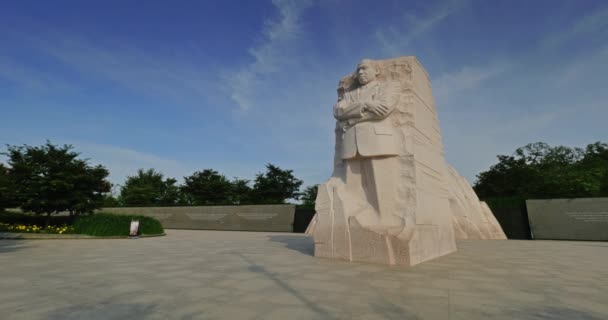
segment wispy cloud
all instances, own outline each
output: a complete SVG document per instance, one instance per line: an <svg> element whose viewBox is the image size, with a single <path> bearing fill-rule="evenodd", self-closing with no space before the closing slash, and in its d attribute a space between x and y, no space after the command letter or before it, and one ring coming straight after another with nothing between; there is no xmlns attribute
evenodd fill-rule
<svg viewBox="0 0 608 320"><path fill-rule="evenodd" d="M487 170L491 165L496 163L496 154L510 154L516 148L535 141L546 141L543 132L561 123L567 116L571 115L571 111L564 108L554 109L532 114L528 113L513 117L493 114L470 114L466 116L466 122L452 125L448 132L443 131L447 160L471 183L476 181L476 176L479 172Z"/></svg>
<svg viewBox="0 0 608 320"><path fill-rule="evenodd" d="M44 38L26 37L30 44L38 53L55 59L65 66L79 71L85 78L102 79L113 82L119 86L130 90L138 94L142 94L154 97L163 97L180 100L190 98L201 99L209 95L209 91L217 81L214 75L207 70L203 71L199 66L173 58L162 57L154 52L145 51L125 45L104 46L100 44L94 44L76 36L67 36L63 34L51 33ZM35 74L24 74L24 82Z"/></svg>
<svg viewBox="0 0 608 320"><path fill-rule="evenodd" d="M484 134L497 138L507 136L513 137L515 132L520 137L531 137L536 136L546 128L555 124L569 115L577 112L575 110L553 106L544 109L545 111L533 114L522 114L521 116L514 119L504 120L491 127L486 128Z"/></svg>
<svg viewBox="0 0 608 320"><path fill-rule="evenodd" d="M81 154L82 157L91 159L90 163L94 165L101 164L105 166L110 172L109 180L114 184L119 184L124 182L127 176L136 174L137 170L141 168L145 169L152 168L162 173L167 177L172 177L179 180L183 177L191 174L195 170L185 163L153 154L123 147L85 142L75 142L74 145Z"/></svg>
<svg viewBox="0 0 608 320"><path fill-rule="evenodd" d="M74 151L80 153L80 158L87 159L90 165L102 165L110 171L109 181L116 185L122 184L128 176L135 175L138 169L144 169L153 168L168 177L176 178L179 182L185 176L192 174L197 169L186 163L154 154L124 147L104 144L94 143L86 141L71 140L67 143L74 146ZM5 156L0 154L0 163L7 163L9 159ZM60 141L59 145L63 145ZM36 145L35 143L28 145Z"/></svg>
<svg viewBox="0 0 608 320"><path fill-rule="evenodd" d="M431 31L438 25L448 17L456 13L470 4L470 0L447 0L434 7L426 14L419 16L409 12L404 15L403 21L403 25L398 27L394 26L376 30L375 36L385 53L393 56L400 55L406 47L415 40Z"/></svg>
<svg viewBox="0 0 608 320"><path fill-rule="evenodd" d="M433 91L434 95L439 102L447 101L451 95L462 92L476 89L487 80L499 75L508 69L509 65L506 63L495 63L495 64L483 67L464 66L459 71L452 73L448 73L438 76L433 82Z"/></svg>
<svg viewBox="0 0 608 320"><path fill-rule="evenodd" d="M602 9L589 14L580 19L574 23L567 29L546 38L546 40L542 42L542 46L546 48L554 48L563 45L571 40L590 35L595 34L599 35L599 37L604 37L603 41L607 40L606 34L608 33L608 7Z"/></svg>
<svg viewBox="0 0 608 320"><path fill-rule="evenodd" d="M48 93L60 91L69 91L74 90L73 86L69 84L66 80L51 74L31 67L23 64L12 58L0 55L0 79L4 79L17 86L29 91L34 91L37 93Z"/></svg>
<svg viewBox="0 0 608 320"><path fill-rule="evenodd" d="M238 105L241 111L245 111L253 106L253 99L257 86L260 81L262 76L277 72L282 67L289 63L290 44L302 33L300 21L302 13L311 5L311 1L279 0L272 0L279 12L279 18L276 20L267 20L262 31L264 41L258 45L249 49L249 54L253 57L254 61L242 69L231 74L227 77L226 81L230 91L230 96Z"/></svg>
<svg viewBox="0 0 608 320"><path fill-rule="evenodd" d="M554 80L558 87L566 88L571 87L573 83L578 83L582 81L606 81L607 77L605 72L608 71L608 67L606 63L608 60L608 45L587 53L584 57L579 57L561 65L557 70ZM595 75L596 79L592 79Z"/></svg>

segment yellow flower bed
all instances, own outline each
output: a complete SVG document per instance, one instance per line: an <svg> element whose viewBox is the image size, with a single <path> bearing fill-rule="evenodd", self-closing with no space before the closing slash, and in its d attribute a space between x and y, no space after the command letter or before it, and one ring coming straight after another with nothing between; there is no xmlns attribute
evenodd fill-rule
<svg viewBox="0 0 608 320"><path fill-rule="evenodd" d="M50 226L46 228L35 225L12 224L4 223L0 223L0 231L27 233L51 233L56 234L73 233L74 229L72 226L65 225L59 226Z"/></svg>

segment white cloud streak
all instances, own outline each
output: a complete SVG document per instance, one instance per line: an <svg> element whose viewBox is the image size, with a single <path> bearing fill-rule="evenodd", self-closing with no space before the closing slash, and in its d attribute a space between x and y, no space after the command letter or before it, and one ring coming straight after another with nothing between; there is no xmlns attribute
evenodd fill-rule
<svg viewBox="0 0 608 320"><path fill-rule="evenodd" d="M64 36L50 35L44 39L32 37L27 38L34 49L57 60L67 67L75 69L86 77L100 78L113 82L119 86L136 93L154 97L163 97L181 101L185 98L192 98L200 100L209 95L209 90L216 81L208 71L204 72L198 66L170 58L163 58L156 55L152 52L145 52L132 47L120 46L106 47L92 44L85 40L77 38L68 38ZM36 75L35 74L25 75L21 82L37 80L26 80ZM73 83L74 88L80 84Z"/></svg>
<svg viewBox="0 0 608 320"><path fill-rule="evenodd" d="M570 87L573 83L588 81L590 76L595 75L603 81L607 80L606 71L608 71L608 45L598 49L598 50L586 55L584 58L573 59L569 63L565 63L558 68L558 72L554 79L554 81L559 87L566 88Z"/></svg>
<svg viewBox="0 0 608 320"><path fill-rule="evenodd" d="M449 100L450 96L461 92L473 90L479 87L483 82L495 77L506 71L509 67L507 63L497 63L486 67L478 67L464 66L459 71L452 73L448 73L438 76L433 82L433 92L439 103L444 102Z"/></svg>
<svg viewBox="0 0 608 320"><path fill-rule="evenodd" d="M6 56L0 56L0 79L5 79L17 86L29 91L34 91L38 93L50 93L60 91L70 91L75 89L72 86L63 79L57 77L51 74L33 68L20 63L14 59Z"/></svg>
<svg viewBox="0 0 608 320"><path fill-rule="evenodd" d="M302 33L300 22L301 15L310 5L311 1L279 0L272 0L279 12L279 20L267 20L262 33L264 41L257 46L253 47L248 50L249 54L254 58L253 62L242 69L228 76L226 81L230 91L230 97L238 104L240 111L246 111L252 107L257 84L262 81L259 77L277 72L282 67L289 63L289 58L290 46L293 42Z"/></svg>
<svg viewBox="0 0 608 320"><path fill-rule="evenodd" d="M402 55L403 49L407 47L415 40L431 31L448 17L454 14L469 5L470 0L446 0L436 7L431 9L427 15L419 17L411 13L404 14L404 25L397 27L391 27L383 29L377 29L375 35L376 39L382 47L382 51L392 56Z"/></svg>
<svg viewBox="0 0 608 320"><path fill-rule="evenodd" d="M114 184L120 184L124 182L127 176L135 175L138 169L144 169L153 168L168 177L176 178L179 182L185 176L189 175L195 170L188 165L179 161L127 148L86 142L75 142L76 151L80 153L83 158L90 158L89 163L95 165L100 164L106 167L110 172L109 180Z"/></svg>
<svg viewBox="0 0 608 320"><path fill-rule="evenodd" d="M585 16L577 21L567 30L557 33L543 41L543 47L548 49L560 46L572 40L585 36L596 34L602 37L606 40L606 35L608 32L608 6Z"/></svg>
<svg viewBox="0 0 608 320"><path fill-rule="evenodd" d="M138 169L147 169L152 168L168 177L174 178L181 182L183 177L192 174L197 169L190 165L176 160L124 147L89 142L85 141L71 140L68 144L74 146L74 151L79 153L81 159L88 159L89 165L101 165L110 171L109 181L115 185L122 185L128 176L136 175ZM5 156L0 154L0 163L6 164L9 159ZM35 144L25 143L29 145L37 145ZM61 142L57 145L63 145Z"/></svg>

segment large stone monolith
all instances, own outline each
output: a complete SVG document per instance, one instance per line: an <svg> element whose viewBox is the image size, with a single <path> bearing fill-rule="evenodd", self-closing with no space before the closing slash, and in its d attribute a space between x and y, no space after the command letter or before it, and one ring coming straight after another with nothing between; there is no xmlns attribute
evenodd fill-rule
<svg viewBox="0 0 608 320"><path fill-rule="evenodd" d="M316 203L316 215L306 233L313 234L315 245L315 256L385 264L412 265L456 251L455 238L500 238L502 231L496 222L488 208L480 203L469 185L445 161L439 125L428 75L415 57L401 57L387 60L361 60L356 72L343 78L339 83L338 100L334 107L336 131L334 170L331 178L319 187Z"/></svg>

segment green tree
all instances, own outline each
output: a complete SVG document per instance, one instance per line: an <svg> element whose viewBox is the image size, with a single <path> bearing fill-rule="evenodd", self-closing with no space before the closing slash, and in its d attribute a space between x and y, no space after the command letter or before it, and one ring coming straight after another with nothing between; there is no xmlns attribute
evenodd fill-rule
<svg viewBox="0 0 608 320"><path fill-rule="evenodd" d="M232 187L231 191L230 200L231 204L236 205L242 205L249 204L253 203L252 196L252 189L249 185L250 180L234 178L231 182Z"/></svg>
<svg viewBox="0 0 608 320"><path fill-rule="evenodd" d="M597 142L588 145L585 149L583 158L580 162L581 170L585 170L597 180L599 185L599 196L608 196L608 144L599 142Z"/></svg>
<svg viewBox="0 0 608 320"><path fill-rule="evenodd" d="M315 203L318 191L318 185L314 185L306 188L302 193L301 197L302 203L302 207L307 208L315 208Z"/></svg>
<svg viewBox="0 0 608 320"><path fill-rule="evenodd" d="M103 198L103 194L110 190L110 184L106 179L109 173L102 165L90 166L87 160L79 159L79 153L71 151L73 147L67 144L62 147L55 146L48 141L44 146L34 147L26 145L20 146L7 146L8 151L2 154L9 156L8 164L11 168L9 177L15 189L16 199L20 208L25 211L47 215L47 226L52 214L67 211L72 215L79 215L85 213L92 213L94 209L100 208Z"/></svg>
<svg viewBox="0 0 608 320"><path fill-rule="evenodd" d="M562 146L552 147L545 143L538 142L530 144L515 150L514 154L510 156L502 155L497 156L499 161L488 170L479 174L474 188L480 198L496 198L513 197L525 199L536 198L567 198L607 196L608 192L605 188L608 178L608 145L600 142L588 145L585 149Z"/></svg>
<svg viewBox="0 0 608 320"><path fill-rule="evenodd" d="M4 209L14 207L18 205L15 192L15 187L11 180L9 168L7 168L4 164L0 163L0 211L1 213Z"/></svg>
<svg viewBox="0 0 608 320"><path fill-rule="evenodd" d="M284 170L272 164L266 164L266 173L260 173L256 175L252 192L252 202L256 204L282 204L288 199L299 199L299 189L303 182L303 181L297 178L293 174L293 170Z"/></svg>
<svg viewBox="0 0 608 320"><path fill-rule="evenodd" d="M120 192L119 201L123 206L170 206L178 204L180 196L179 188L176 184L176 180L172 178L164 178L163 174L152 169L145 170L140 168L135 176L128 176L126 181L122 187Z"/></svg>
<svg viewBox="0 0 608 320"><path fill-rule="evenodd" d="M225 176L212 169L206 169L202 171L198 171L187 177L184 177L184 183L181 189L188 201L192 205L198 205L202 206L207 205L228 205L233 203L232 197L233 185Z"/></svg>
<svg viewBox="0 0 608 320"><path fill-rule="evenodd" d="M102 205L103 208L118 207L120 207L120 203L118 199L119 198L114 197L111 193L107 193L109 194L104 195Z"/></svg>

